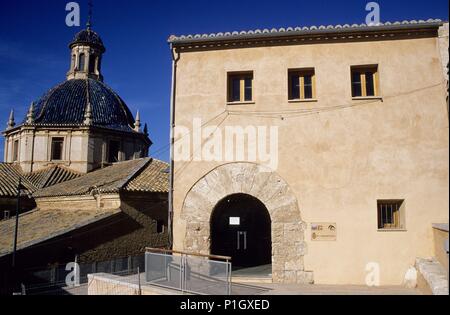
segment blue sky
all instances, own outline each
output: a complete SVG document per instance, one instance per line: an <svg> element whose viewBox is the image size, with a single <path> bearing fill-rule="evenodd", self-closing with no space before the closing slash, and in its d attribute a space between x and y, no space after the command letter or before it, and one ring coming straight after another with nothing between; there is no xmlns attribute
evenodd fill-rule
<svg viewBox="0 0 450 315"><path fill-rule="evenodd" d="M106 81L125 101L134 114L140 108L143 121L149 124L150 136L154 143L151 152L155 152L169 143L169 119L171 60L166 38L171 34L206 33L264 28L329 24L364 23L366 14L365 6L368 1L355 0L341 1L322 0L302 1L229 0L225 1L205 0L164 1L132 0L125 1L113 0L94 0L94 30L100 34L107 48L103 63L103 73ZM69 66L70 53L67 46L73 36L81 27L66 27L65 22L67 0L0 0L0 130L5 129L10 109L15 108L16 121L21 121L31 102L37 99L49 89L64 80ZM379 1L382 21L437 18L448 20L449 0L437 0L427 1L385 0ZM82 25L86 23L87 9L87 0L79 0L82 12ZM168 150L164 150L155 157L165 160L169 159ZM0 142L0 161L3 157L3 138Z"/></svg>

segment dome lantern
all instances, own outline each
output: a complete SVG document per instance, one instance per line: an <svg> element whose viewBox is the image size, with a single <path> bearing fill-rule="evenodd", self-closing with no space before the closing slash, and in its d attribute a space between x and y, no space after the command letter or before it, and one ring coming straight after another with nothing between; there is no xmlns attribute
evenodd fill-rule
<svg viewBox="0 0 450 315"><path fill-rule="evenodd" d="M70 69L67 75L67 79L84 79L89 78L101 81L103 81L103 77L101 73L101 64L102 56L106 50L102 40L98 34L92 30L92 5L90 2L90 8L88 20L85 29L76 34L74 38L69 45L71 52L71 60Z"/></svg>

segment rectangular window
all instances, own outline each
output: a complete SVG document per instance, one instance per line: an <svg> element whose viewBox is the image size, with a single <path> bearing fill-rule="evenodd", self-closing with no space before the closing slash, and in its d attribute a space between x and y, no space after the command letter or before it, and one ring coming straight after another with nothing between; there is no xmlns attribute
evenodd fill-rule
<svg viewBox="0 0 450 315"><path fill-rule="evenodd" d="M378 66L355 66L351 67L352 89L352 98L363 97L370 97L379 96L379 92L378 71Z"/></svg>
<svg viewBox="0 0 450 315"><path fill-rule="evenodd" d="M289 100L310 100L316 98L315 83L315 69L304 69L300 70L296 70L289 70L288 74L289 78L289 89L288 93L289 97Z"/></svg>
<svg viewBox="0 0 450 315"><path fill-rule="evenodd" d="M165 228L164 221L162 220L157 220L157 234L160 234L165 232Z"/></svg>
<svg viewBox="0 0 450 315"><path fill-rule="evenodd" d="M253 72L246 72L244 73L232 73L228 74L228 102L232 103L235 102L252 102L253 98Z"/></svg>
<svg viewBox="0 0 450 315"><path fill-rule="evenodd" d="M58 138L52 138L51 153L51 160L54 161L61 161L63 158L63 154L64 138Z"/></svg>
<svg viewBox="0 0 450 315"><path fill-rule="evenodd" d="M397 229L405 229L404 222L404 200L378 200L378 229L382 230Z"/></svg>
<svg viewBox="0 0 450 315"><path fill-rule="evenodd" d="M13 162L17 162L19 158L19 140L15 140L13 143L13 154L12 158Z"/></svg>
<svg viewBox="0 0 450 315"><path fill-rule="evenodd" d="M120 150L120 143L121 142L112 140L112 141L109 142L109 151L108 162L111 163L115 163L120 161L120 156L119 158Z"/></svg>

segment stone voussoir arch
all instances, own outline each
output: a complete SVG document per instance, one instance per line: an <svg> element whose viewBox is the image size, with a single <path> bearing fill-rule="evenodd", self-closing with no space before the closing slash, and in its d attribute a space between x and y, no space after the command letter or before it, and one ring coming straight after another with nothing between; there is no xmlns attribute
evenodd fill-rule
<svg viewBox="0 0 450 315"><path fill-rule="evenodd" d="M182 208L181 217L186 223L186 233L184 243L185 250L206 254L210 254L210 222L212 213L218 203L226 197L236 194L245 194L255 197L265 205L270 215L272 224L272 273L273 281L279 283L313 283L313 277L312 272L306 272L304 268L303 257L306 253L307 249L304 239L306 224L302 221L297 199L287 182L275 172L269 168L255 163L241 162L236 162L219 166L208 173L195 183L186 196Z"/></svg>

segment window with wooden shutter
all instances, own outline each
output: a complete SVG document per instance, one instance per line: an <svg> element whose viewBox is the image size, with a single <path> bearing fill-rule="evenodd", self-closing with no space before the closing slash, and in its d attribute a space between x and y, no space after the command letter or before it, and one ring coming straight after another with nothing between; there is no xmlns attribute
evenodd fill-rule
<svg viewBox="0 0 450 315"><path fill-rule="evenodd" d="M288 71L289 81L288 83L289 89L288 93L290 101L301 100L311 100L316 98L315 75L315 69L293 69Z"/></svg>
<svg viewBox="0 0 450 315"><path fill-rule="evenodd" d="M355 66L351 67L352 93L352 98L367 97L374 97L379 96L379 81L378 66L374 65L375 66Z"/></svg>

